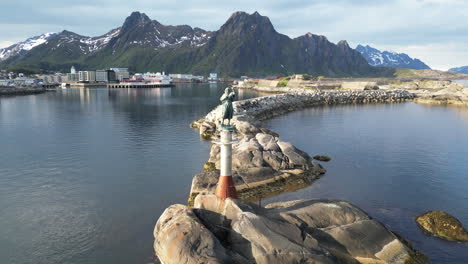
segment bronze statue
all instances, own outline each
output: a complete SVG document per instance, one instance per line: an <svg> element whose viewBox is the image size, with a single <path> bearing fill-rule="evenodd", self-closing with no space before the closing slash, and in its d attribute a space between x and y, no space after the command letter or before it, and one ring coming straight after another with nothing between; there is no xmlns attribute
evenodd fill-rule
<svg viewBox="0 0 468 264"><path fill-rule="evenodd" d="M228 121L228 125L230 125L230 122L233 116L233 112L234 112L232 103L235 97L235 93L231 87L229 87L225 89L224 93L221 97L220 100L222 103L222 120L221 125L224 126L224 120L227 119Z"/></svg>

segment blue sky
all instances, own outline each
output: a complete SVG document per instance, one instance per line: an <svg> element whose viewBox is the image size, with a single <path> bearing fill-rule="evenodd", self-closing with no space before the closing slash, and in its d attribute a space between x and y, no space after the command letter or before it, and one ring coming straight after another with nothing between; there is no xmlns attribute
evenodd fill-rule
<svg viewBox="0 0 468 264"><path fill-rule="evenodd" d="M209 30L217 30L234 11L258 12L269 17L278 32L294 37L310 32L316 34L324 35L333 42L345 39L354 47L358 44L369 44L377 48L403 52L421 59L433 68L445 70L455 66L468 65L468 1L464 0L301 0L276 1L272 0L241 0L233 1L199 0L173 0L169 1L149 0L44 0L40 1L26 0L0 0L1 9L6 11L0 17L0 47L4 47L32 36L48 32L57 32L66 29L82 35L92 36L101 35L122 24L125 18L133 11L145 12L150 18L169 25L187 24Z"/></svg>

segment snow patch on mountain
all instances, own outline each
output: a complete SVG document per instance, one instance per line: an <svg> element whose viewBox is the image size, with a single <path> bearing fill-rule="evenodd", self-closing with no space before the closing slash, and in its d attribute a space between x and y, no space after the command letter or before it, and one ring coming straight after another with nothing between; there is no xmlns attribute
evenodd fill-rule
<svg viewBox="0 0 468 264"><path fill-rule="evenodd" d="M87 45L88 47L88 51L86 52L90 53L99 50L107 45L113 38L118 36L120 32L120 28L117 28L102 36L96 37L89 37L81 39L80 38L80 42Z"/></svg>
<svg viewBox="0 0 468 264"><path fill-rule="evenodd" d="M418 59L411 57L404 53L399 53L391 51L381 51L368 45L364 46L358 44L356 50L359 51L371 66L384 67L402 68L415 69L431 69L426 64Z"/></svg>
<svg viewBox="0 0 468 264"><path fill-rule="evenodd" d="M0 50L0 60L5 60L11 57L19 54L23 54L29 51L35 47L42 44L46 43L49 39L57 35L57 33L55 33L49 32L51 33L47 33L29 38L25 41L19 42L8 47L1 49Z"/></svg>

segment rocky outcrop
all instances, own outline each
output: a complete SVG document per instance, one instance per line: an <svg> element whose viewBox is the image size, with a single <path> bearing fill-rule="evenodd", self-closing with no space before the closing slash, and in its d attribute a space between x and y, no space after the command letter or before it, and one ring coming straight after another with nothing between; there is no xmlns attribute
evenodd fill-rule
<svg viewBox="0 0 468 264"><path fill-rule="evenodd" d="M324 168L313 160L308 154L301 151L288 142L281 141L276 133L263 128L258 128L247 122L238 120L237 135L239 142L233 145L233 176L240 199L250 201L255 201L266 198L285 191L290 191L299 189L309 185L322 174L326 171ZM188 204L193 205L193 199L199 194L214 193L219 176L220 164L220 147L214 143L211 148L209 160L204 166L204 171L196 175L192 182L191 192Z"/></svg>
<svg viewBox="0 0 468 264"><path fill-rule="evenodd" d="M413 91L416 96L415 101L419 103L431 104L450 105L459 105L464 106L468 105L468 88L446 88L438 90L434 91L426 90L421 90Z"/></svg>
<svg viewBox="0 0 468 264"><path fill-rule="evenodd" d="M155 241L154 246L156 254L163 263L288 263L427 263L427 258L413 248L405 241L385 228L382 224L372 219L363 211L349 203L342 201L318 199L304 200L276 203L261 207L244 201L228 199L222 200L212 195L200 195L195 199L194 209L181 205L174 205L168 208L159 219L154 230Z"/></svg>
<svg viewBox="0 0 468 264"><path fill-rule="evenodd" d="M446 80L427 80L423 81L419 81L401 82L390 84L390 87L394 89L418 90L422 89L423 90L432 90L436 89L439 90L441 89L452 88L456 89L463 88L463 85Z"/></svg>
<svg viewBox="0 0 468 264"><path fill-rule="evenodd" d="M442 211L430 211L421 215L416 218L416 222L421 229L426 233L446 240L468 242L468 233L465 229L460 221L454 217L447 213Z"/></svg>

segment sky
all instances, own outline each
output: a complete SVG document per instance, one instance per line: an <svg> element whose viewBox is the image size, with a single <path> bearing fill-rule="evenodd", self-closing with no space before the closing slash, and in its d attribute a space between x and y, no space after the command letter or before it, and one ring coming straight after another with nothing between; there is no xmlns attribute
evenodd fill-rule
<svg viewBox="0 0 468 264"><path fill-rule="evenodd" d="M453 67L468 65L468 0L289 0L285 1L271 0L242 0L232 1L210 0L124 0L0 0L0 5L3 11L0 17L0 49L33 36L49 32L59 32L65 29L86 36L96 36L101 35L121 25L127 16L134 11L146 13L150 18L167 25L177 25L184 24L209 30L217 30L229 17L235 11L258 12L262 15L268 16L278 32L285 34L293 38L309 32L325 36L331 41L336 43L341 40L347 40L353 48L358 44L368 44L379 49L405 53L422 60L434 69L446 70Z"/></svg>

